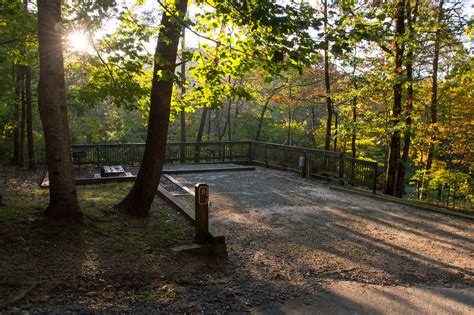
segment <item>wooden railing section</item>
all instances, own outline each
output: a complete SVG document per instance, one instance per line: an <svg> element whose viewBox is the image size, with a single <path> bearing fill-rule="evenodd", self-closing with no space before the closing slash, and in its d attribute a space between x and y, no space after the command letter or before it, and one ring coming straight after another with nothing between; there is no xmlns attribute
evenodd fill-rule
<svg viewBox="0 0 474 315"><path fill-rule="evenodd" d="M268 143L251 141L225 141L221 142L183 143L168 143L166 147L166 163L197 163L240 162L253 163L273 168L296 172L301 172L300 157L304 157L304 173L305 177L322 176L335 179L345 183L370 189L375 193L377 182L377 163L363 160L345 157L344 153ZM145 143L128 143L124 144L81 144L71 145L75 164L95 164L99 166L107 164L117 164L136 165L140 164L145 147Z"/></svg>

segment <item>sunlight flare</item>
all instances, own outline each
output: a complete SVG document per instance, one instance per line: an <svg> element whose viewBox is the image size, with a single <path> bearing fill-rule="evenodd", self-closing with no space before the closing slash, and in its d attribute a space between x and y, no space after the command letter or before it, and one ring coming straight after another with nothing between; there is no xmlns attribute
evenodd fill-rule
<svg viewBox="0 0 474 315"><path fill-rule="evenodd" d="M71 50L79 52L86 52L90 49L90 45L89 40L86 34L80 31L74 31L70 33L69 33L67 37Z"/></svg>

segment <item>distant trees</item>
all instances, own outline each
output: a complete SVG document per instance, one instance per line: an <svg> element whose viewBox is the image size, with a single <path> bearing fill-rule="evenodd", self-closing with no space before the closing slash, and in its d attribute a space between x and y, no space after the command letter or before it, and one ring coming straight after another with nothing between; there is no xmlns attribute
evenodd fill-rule
<svg viewBox="0 0 474 315"><path fill-rule="evenodd" d="M66 54L66 85L73 140L88 142L121 141L143 141L148 128L147 149L137 184L119 207L138 217L147 214L163 161L165 136L175 141L195 140L253 139L350 152L351 156L379 161L384 164L385 193L401 197L410 183L422 199L428 190L449 191L447 181L452 181L454 170L469 175L472 155L468 129L470 118L461 111L469 106L467 84L457 85L455 79L468 81L473 72L461 64L470 64L472 60L462 43L467 21L463 16L461 0L335 1L330 0L289 2L224 0L211 2L198 0L192 3L203 8L188 20L177 8L178 0L167 0L149 12L139 2L133 7L124 7L111 1L75 2L64 7L70 21L62 26L69 29L85 25L94 51L81 54ZM40 140L43 135L35 129L36 38L28 25L35 22L25 8L26 1L16 0L1 8L0 21L7 26L0 33L0 64L2 93L0 99L1 137L8 141L8 151L16 164L26 164L23 154L27 141L29 166L34 169L34 139ZM184 25L199 38L194 47L184 45ZM150 54L145 45L158 31L161 38L155 54ZM107 19L117 20L116 31L104 31L103 27ZM180 60L176 60L174 44L183 38ZM158 7L163 16L162 24L157 28ZM470 176L458 176L465 183L471 181ZM457 188L456 194L466 194L466 189ZM172 123L168 134L168 116ZM100 39L93 35L104 32ZM457 186L468 187L458 181Z"/></svg>

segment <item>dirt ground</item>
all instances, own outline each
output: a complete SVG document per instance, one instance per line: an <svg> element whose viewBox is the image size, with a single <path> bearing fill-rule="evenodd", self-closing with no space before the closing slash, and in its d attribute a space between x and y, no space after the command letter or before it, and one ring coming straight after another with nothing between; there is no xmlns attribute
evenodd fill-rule
<svg viewBox="0 0 474 315"><path fill-rule="evenodd" d="M302 180L292 174L260 169L256 171L177 175L175 179L192 188L196 182L208 182L211 193L211 222L226 234L229 259L176 255L170 250L171 246L189 242L192 237L192 226L157 199L152 217L145 220L132 220L114 212L111 207L129 190L129 184L80 187L79 192L83 209L88 214L82 226L58 229L42 223L40 216L47 200L47 192L36 187L42 172L33 175L25 173L6 174L2 168L0 182L6 207L1 207L0 226L0 305L19 293L29 291L20 300L5 308L5 312L92 313L105 311L142 313L159 312L260 312L258 306L279 304L294 307L295 303L312 304L304 299L324 294L333 285L343 282L366 286L411 287L425 286L472 290L474 283L474 225L472 221L329 190L328 184ZM272 312L273 308L263 308L263 312ZM7 205L18 203L16 208Z"/></svg>

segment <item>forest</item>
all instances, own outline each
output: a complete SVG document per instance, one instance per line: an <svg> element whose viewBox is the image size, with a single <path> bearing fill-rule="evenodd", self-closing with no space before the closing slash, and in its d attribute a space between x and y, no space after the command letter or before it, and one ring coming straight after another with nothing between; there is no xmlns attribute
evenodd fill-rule
<svg viewBox="0 0 474 315"><path fill-rule="evenodd" d="M252 140L344 152L350 156L378 162L384 170L384 193L400 197L405 195L422 200L430 197L454 208L456 200L467 206L472 205L473 89L471 28L468 4L462 1L323 1L314 3L293 1L230 1L226 2L196 1L191 4L189 12L176 12L175 4L162 2L101 0L63 2L61 26L66 98L71 144L145 142L150 111L150 94L153 78L153 47L161 27L158 22L161 14L185 14L175 22L181 28L175 69L172 75L173 84L168 135L168 142ZM26 1L9 1L2 4L0 37L2 88L0 107L2 157L21 167L32 167L47 160L38 106L39 59L38 46L38 4Z"/></svg>
<svg viewBox="0 0 474 315"><path fill-rule="evenodd" d="M472 311L473 291L474 113L473 4L462 0L0 0L0 313L191 313L406 313L467 313Z"/></svg>

